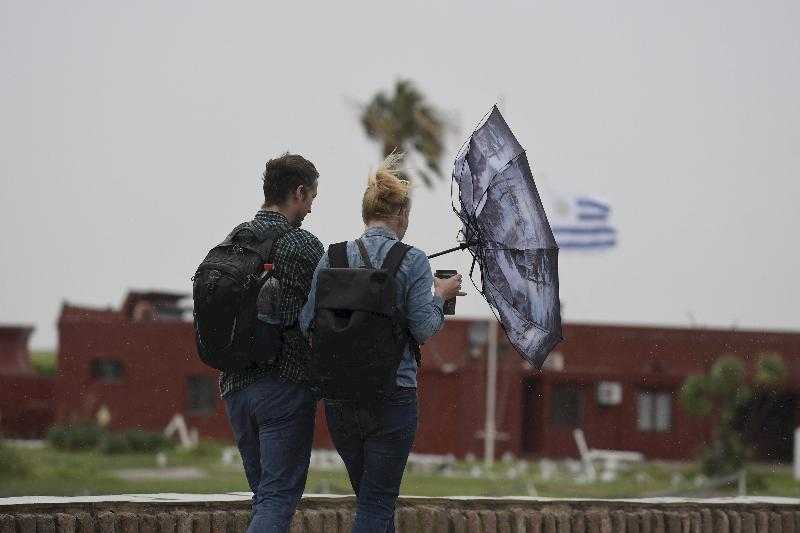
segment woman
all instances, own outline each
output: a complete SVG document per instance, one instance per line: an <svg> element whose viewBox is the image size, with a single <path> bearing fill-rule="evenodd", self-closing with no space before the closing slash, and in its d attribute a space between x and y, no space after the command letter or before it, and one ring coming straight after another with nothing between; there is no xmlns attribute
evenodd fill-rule
<svg viewBox="0 0 800 533"><path fill-rule="evenodd" d="M405 466L415 437L418 417L417 398L417 362L411 344L405 348L396 376L396 390L381 401L367 406L349 402L325 400L325 408L328 427L337 450L345 463L352 487L357 496L357 508L353 532L394 532L394 511ZM408 226L411 207L409 182L398 177L401 155L391 154L369 179L362 203L362 218L367 228L360 238L373 265L381 265L390 248L405 236ZM460 295L461 275L446 279L434 279L426 253L412 247L405 255L396 275L397 301L402 303L413 342L422 344L439 331L443 324L443 301ZM300 326L306 333L313 322L316 302L317 273L328 266L328 256L324 255L314 276L308 300L300 316ZM347 257L350 267L365 266L356 242L350 241L347 245Z"/></svg>

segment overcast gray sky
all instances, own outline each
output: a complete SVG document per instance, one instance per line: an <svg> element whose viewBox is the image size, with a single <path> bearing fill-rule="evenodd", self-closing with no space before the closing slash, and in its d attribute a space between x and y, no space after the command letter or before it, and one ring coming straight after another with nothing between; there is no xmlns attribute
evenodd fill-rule
<svg viewBox="0 0 800 533"><path fill-rule="evenodd" d="M190 291L190 276L208 248L236 223L252 215L260 203L260 173L265 159L287 149L308 155L321 171L320 196L307 225L325 244L360 232L359 200L367 172L378 160L377 148L362 135L353 105L404 76L415 81L431 101L456 116L460 129L450 137L446 167L473 125L496 100L527 151L541 188L564 194L589 194L610 202L620 246L606 253L561 253L561 288L567 321L688 325L690 313L703 326L798 330L800 256L797 245L800 147L800 2L780 1L450 2L212 2L0 1L0 143L2 258L0 265L0 322L36 324L34 347L56 346L55 322L62 302L118 306L129 287ZM430 251L452 246L458 226L449 209L449 186L444 183L433 193L419 188L407 241ZM487 307L476 294L459 301L461 316L487 316ZM433 262L434 267L468 269L468 259L451 256Z"/></svg>

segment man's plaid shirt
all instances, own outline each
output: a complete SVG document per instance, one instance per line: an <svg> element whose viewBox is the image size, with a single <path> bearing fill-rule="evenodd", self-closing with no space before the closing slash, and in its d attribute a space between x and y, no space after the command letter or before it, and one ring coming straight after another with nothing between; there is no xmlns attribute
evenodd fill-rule
<svg viewBox="0 0 800 533"><path fill-rule="evenodd" d="M273 261L275 265L275 272L280 284L279 308L285 329L283 336L283 352L274 366L255 364L248 369L221 373L219 383L221 395L223 396L246 387L266 374L271 374L287 381L298 383L307 381L310 350L308 343L300 331L297 324L298 316L307 299L314 271L324 252L324 246L314 235L307 231L291 227L286 217L279 213L261 209L255 216L253 223L264 227L281 226L292 230L277 241L273 250Z"/></svg>

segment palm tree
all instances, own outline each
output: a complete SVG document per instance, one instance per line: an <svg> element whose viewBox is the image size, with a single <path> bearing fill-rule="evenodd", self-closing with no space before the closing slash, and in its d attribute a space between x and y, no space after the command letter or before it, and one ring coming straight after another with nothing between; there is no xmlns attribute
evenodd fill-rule
<svg viewBox="0 0 800 533"><path fill-rule="evenodd" d="M702 461L705 472L710 475L722 475L732 473L742 468L749 451L750 442L743 439L736 427L736 418L750 406L755 393L770 395L780 391L787 379L787 371L785 363L779 354L769 353L760 356L757 362L754 376L748 380L744 362L735 356L725 355L716 360L707 374L688 376L681 389L681 403L688 414L698 417L709 418L716 422L711 446L704 451ZM754 413L756 421L761 418L758 413Z"/></svg>
<svg viewBox="0 0 800 533"><path fill-rule="evenodd" d="M447 124L441 113L425 100L421 92L408 80L398 80L394 87L394 94L388 95L381 90L360 110L360 121L367 135L370 139L380 143L384 157L396 150L409 154L412 158L416 155L423 160L424 168L415 165L411 173L418 175L429 188L434 185L434 177L443 178L440 161L444 149L443 144L444 132Z"/></svg>

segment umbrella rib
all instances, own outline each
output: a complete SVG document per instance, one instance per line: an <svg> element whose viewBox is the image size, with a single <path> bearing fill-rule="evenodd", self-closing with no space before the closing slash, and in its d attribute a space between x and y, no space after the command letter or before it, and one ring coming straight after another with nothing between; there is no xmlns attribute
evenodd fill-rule
<svg viewBox="0 0 800 533"><path fill-rule="evenodd" d="M514 312L516 316L526 323L531 325L540 331L547 334L552 334L553 332L544 328L535 322L528 319L523 315L521 315L513 305L496 287L490 280L489 285L493 288L496 294L506 302L509 306L510 310ZM490 308L492 307L490 304Z"/></svg>
<svg viewBox="0 0 800 533"><path fill-rule="evenodd" d="M548 333L553 333L543 328L519 313L513 305L513 303L509 301L490 279L484 279L483 272L483 268L481 268L482 289L478 289L472 276L469 277L475 287L484 297L486 300L486 292L483 287L488 283L488 284L499 297L513 310L516 315L526 322L534 325L541 331ZM482 267L481 261L478 261L479 265ZM490 302L490 308L494 308L493 307Z"/></svg>
<svg viewBox="0 0 800 533"><path fill-rule="evenodd" d="M487 250L491 250L493 251L497 250L504 251L510 251L508 250L523 252L527 251L550 250L555 250L559 249L558 246L544 246L536 248L517 248L513 247L493 246L484 245L483 248Z"/></svg>
<svg viewBox="0 0 800 533"><path fill-rule="evenodd" d="M488 284L493 288L495 293L509 306L516 316L526 323L529 324L538 330L548 335L554 334L554 332L544 328L535 322L529 320L518 312L503 294L497 288L489 279ZM470 275L470 280L477 291L482 295L489 305L489 307L495 319L500 325L507 337L509 337L509 330L498 315L498 311L487 298L485 290L482 288L479 289L472 275ZM512 342L511 345L525 360L528 360L525 353ZM563 336L559 333L559 340L563 341ZM484 277L481 270L481 277L483 282ZM518 333L515 327L514 332Z"/></svg>
<svg viewBox="0 0 800 533"><path fill-rule="evenodd" d="M485 299L495 319L498 323L506 336L510 340L509 332L508 329L499 316L497 311L492 304L488 299L484 290L482 289L478 289L476 284L474 280L470 274L470 279L475 287ZM515 345L511 341L511 345L523 359L527 360L526 354ZM481 275L482 279L483 282L483 275ZM488 283L493 286L491 282ZM505 298L503 298L506 302Z"/></svg>
<svg viewBox="0 0 800 533"><path fill-rule="evenodd" d="M478 205L488 193L495 179L514 163L517 159L523 155L526 155L526 150L523 148L521 152L515 156L510 160L493 175L488 181L486 189L474 205ZM454 175L451 181L451 206L452 204L452 182L455 178ZM466 216L470 216L477 217L474 211ZM466 163L466 157L465 160Z"/></svg>
<svg viewBox="0 0 800 533"><path fill-rule="evenodd" d="M475 132L480 128L487 117L492 113L494 109L497 105L496 106L496 102L491 109L483 115L481 119L474 124L476 124L473 128L472 132L462 144L459 148L457 152L457 156L470 141Z"/></svg>

